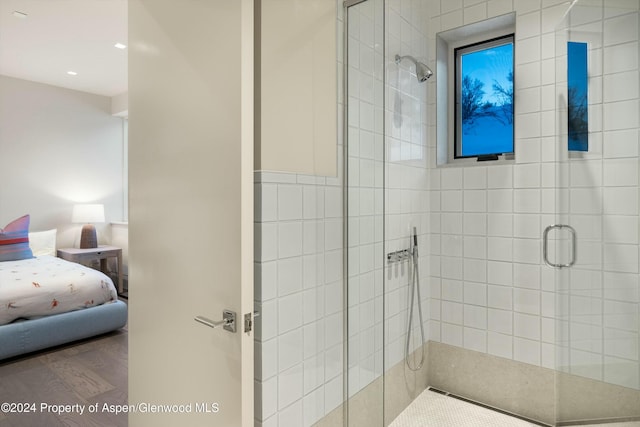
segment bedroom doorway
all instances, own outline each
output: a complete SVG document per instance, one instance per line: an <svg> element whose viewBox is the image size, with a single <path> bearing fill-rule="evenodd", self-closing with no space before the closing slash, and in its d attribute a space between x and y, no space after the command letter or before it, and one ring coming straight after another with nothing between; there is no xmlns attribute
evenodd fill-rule
<svg viewBox="0 0 640 427"><path fill-rule="evenodd" d="M250 324L253 310L253 1L145 0L55 0L44 2L25 0L1 0L0 5L0 88L6 120L1 125L0 151L29 159L28 170L20 161L3 168L6 186L0 192L0 218L7 217L4 224L24 213L36 213L31 224L36 231L58 227L58 248L74 247L79 226L70 222L73 203L104 202L106 223L97 226L100 243L107 243L111 221L128 221L128 249L131 281L128 316L128 374L127 369L126 331L120 334L122 353L118 365L98 356L99 364L119 368L116 374L124 385L115 399L138 412L128 416L128 425L253 425L253 332L244 333L246 315ZM103 92L86 85L91 75L104 85L116 72L109 72L112 56L123 62L124 87ZM222 321L225 308L237 313L235 333L197 323L196 315ZM127 131L120 121L107 142L103 121L115 121L113 109L123 106L114 98L124 102L124 112L133 114ZM28 72L47 71L57 80L10 72L4 65L30 64ZM59 362L57 351L78 352L78 342L71 348L56 348L50 353L31 354L27 362L34 366L36 357ZM105 53L91 56L99 49L88 41L101 31L111 32L124 29L121 40L108 33L99 42ZM32 64L23 43L31 40L33 50L50 55L42 63ZM27 101L47 109L47 126L43 125L41 110L26 110ZM52 47L43 42L58 36L67 38ZM70 194L85 193L87 200L75 200ZM91 59L85 68L77 65L82 57ZM18 94L7 102L9 86ZM105 403L97 391L91 402ZM25 143L15 136L36 135ZM21 34L7 33L10 27L20 28ZM75 124L73 135L64 127L69 123ZM155 405L170 405L159 414ZM68 51L78 48L82 54L70 55ZM11 422L0 412L0 423ZM96 22L80 12L92 12ZM21 368L4 366L4 373ZM97 348L98 338L88 344ZM12 133L4 124L12 122ZM0 373L0 384L8 383ZM27 388L24 395L36 396ZM126 413L120 425L127 425Z"/></svg>

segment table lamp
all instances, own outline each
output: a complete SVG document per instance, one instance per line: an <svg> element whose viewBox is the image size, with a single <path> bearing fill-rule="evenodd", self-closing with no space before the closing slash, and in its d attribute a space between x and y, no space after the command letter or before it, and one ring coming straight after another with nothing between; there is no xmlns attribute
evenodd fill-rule
<svg viewBox="0 0 640 427"><path fill-rule="evenodd" d="M97 248L97 238L95 226L91 223L105 223L104 204L79 204L73 206L72 219L72 223L83 223L80 241L80 249L93 248Z"/></svg>

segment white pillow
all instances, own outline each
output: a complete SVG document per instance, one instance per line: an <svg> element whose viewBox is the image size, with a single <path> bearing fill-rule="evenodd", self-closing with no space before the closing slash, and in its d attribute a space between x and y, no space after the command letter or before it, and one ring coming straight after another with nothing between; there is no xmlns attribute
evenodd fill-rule
<svg viewBox="0 0 640 427"><path fill-rule="evenodd" d="M29 244L34 256L40 256L47 255L56 256L56 239L57 229L46 230L48 231L34 232L29 232Z"/></svg>

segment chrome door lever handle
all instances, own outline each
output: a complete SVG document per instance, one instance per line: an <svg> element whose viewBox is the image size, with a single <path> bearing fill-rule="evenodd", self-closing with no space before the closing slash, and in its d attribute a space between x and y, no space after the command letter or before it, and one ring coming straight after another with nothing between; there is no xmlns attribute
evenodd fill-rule
<svg viewBox="0 0 640 427"><path fill-rule="evenodd" d="M226 325L230 322L227 320L214 321L210 319L203 316L197 316L193 319L196 320L196 321L212 328L215 328Z"/></svg>
<svg viewBox="0 0 640 427"><path fill-rule="evenodd" d="M214 321L210 319L203 316L197 316L193 319L196 321L212 328L218 328L221 326L227 331L235 333L236 331L236 313L230 310L225 309L223 312L223 320L218 321Z"/></svg>

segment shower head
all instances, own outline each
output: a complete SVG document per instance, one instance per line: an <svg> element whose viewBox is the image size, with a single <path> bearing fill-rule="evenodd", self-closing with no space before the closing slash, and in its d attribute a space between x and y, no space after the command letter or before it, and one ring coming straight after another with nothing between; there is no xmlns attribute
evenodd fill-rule
<svg viewBox="0 0 640 427"><path fill-rule="evenodd" d="M426 65L420 62L419 61L416 65L416 75L419 82L424 82L428 79L433 75L433 71Z"/></svg>
<svg viewBox="0 0 640 427"><path fill-rule="evenodd" d="M417 61L414 57L408 55L404 56L396 55L395 60L396 64L399 64L402 60L407 59L411 61L415 64L416 72L416 77L420 83L424 82L432 76L433 74L432 70L425 64Z"/></svg>

